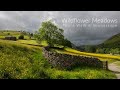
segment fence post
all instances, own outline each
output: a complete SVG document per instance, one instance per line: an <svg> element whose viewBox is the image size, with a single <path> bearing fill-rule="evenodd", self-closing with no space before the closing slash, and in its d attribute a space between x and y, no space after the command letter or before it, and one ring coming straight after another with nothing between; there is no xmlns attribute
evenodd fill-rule
<svg viewBox="0 0 120 90"><path fill-rule="evenodd" d="M106 70L108 70L108 61L106 61Z"/></svg>

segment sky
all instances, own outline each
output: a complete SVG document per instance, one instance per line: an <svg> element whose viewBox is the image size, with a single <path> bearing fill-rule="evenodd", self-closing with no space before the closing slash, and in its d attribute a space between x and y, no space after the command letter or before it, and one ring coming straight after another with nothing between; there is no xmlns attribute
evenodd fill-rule
<svg viewBox="0 0 120 90"><path fill-rule="evenodd" d="M0 11L0 30L23 30L31 32L38 31L38 30L40 27L42 22L44 21L51 20L54 24L63 29L64 29L64 36L73 43L77 46L82 45L94 45L99 44L106 40L112 36L116 34L120 33L120 11Z"/></svg>

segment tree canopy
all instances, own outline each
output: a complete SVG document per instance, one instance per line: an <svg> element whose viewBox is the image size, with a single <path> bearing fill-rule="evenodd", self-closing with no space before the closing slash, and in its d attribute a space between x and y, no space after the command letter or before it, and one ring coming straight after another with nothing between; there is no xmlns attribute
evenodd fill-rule
<svg viewBox="0 0 120 90"><path fill-rule="evenodd" d="M57 26L50 21L45 21L47 22L43 22L38 32L35 33L35 36L38 42L41 43L39 42L46 40L44 41L48 41L46 42L51 46L55 45L53 44L65 45L66 39L64 39L64 35L63 34L64 30L60 28L57 27L59 26ZM68 43L68 40L67 41Z"/></svg>

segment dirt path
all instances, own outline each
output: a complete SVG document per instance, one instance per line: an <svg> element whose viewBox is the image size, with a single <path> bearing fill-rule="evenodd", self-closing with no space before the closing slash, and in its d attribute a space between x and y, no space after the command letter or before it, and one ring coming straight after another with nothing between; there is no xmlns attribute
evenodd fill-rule
<svg viewBox="0 0 120 90"><path fill-rule="evenodd" d="M117 77L117 79L120 79L120 61L117 61L108 65L109 70L113 71ZM119 64L119 65L118 66L118 64Z"/></svg>

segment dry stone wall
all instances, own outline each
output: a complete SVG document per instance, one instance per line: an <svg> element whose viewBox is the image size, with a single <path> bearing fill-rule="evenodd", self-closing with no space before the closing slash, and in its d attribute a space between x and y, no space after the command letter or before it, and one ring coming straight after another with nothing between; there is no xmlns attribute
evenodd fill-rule
<svg viewBox="0 0 120 90"><path fill-rule="evenodd" d="M5 40L12 40L16 41L18 39L15 37L11 36L7 36L6 35Z"/></svg>
<svg viewBox="0 0 120 90"><path fill-rule="evenodd" d="M49 47L44 47L43 49L43 53L45 57L49 62L50 63L51 63L53 67L62 68L62 69L74 67L72 66L78 66L83 65L96 67L103 68L103 62L96 58L89 57L79 56L64 54L62 54L54 52L49 51Z"/></svg>

